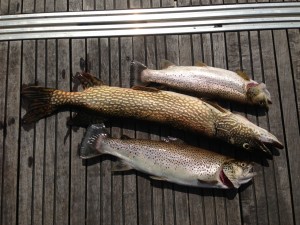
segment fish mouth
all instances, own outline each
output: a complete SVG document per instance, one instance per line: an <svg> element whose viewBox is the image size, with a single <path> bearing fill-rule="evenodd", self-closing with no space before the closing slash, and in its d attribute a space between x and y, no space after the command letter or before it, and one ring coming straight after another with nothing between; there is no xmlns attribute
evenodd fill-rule
<svg viewBox="0 0 300 225"><path fill-rule="evenodd" d="M272 153L270 149L276 147L274 148L282 149L284 148L283 144L274 136L275 137L271 137L271 136L268 138L264 136L261 136L257 142L257 144L262 151L267 154L271 156L272 156Z"/></svg>

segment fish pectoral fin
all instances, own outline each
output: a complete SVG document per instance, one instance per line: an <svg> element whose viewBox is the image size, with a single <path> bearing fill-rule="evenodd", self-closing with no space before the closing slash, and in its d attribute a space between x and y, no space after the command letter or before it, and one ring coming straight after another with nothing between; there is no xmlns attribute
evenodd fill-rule
<svg viewBox="0 0 300 225"><path fill-rule="evenodd" d="M161 63L161 69L166 69L173 66L177 66L175 64L167 60L162 60Z"/></svg>
<svg viewBox="0 0 300 225"><path fill-rule="evenodd" d="M174 143L182 144L186 143L182 140L181 139L169 136L167 137L162 139L162 141L167 142Z"/></svg>
<svg viewBox="0 0 300 225"><path fill-rule="evenodd" d="M206 64L201 61L197 61L195 64L195 66L202 67L207 67L207 64Z"/></svg>
<svg viewBox="0 0 300 225"><path fill-rule="evenodd" d="M216 181L211 180L207 181L209 180L204 180L198 179L198 183L199 182L203 184L213 185L217 185L218 183L218 181L214 180Z"/></svg>
<svg viewBox="0 0 300 225"><path fill-rule="evenodd" d="M237 70L236 73L245 80L250 81L250 79L248 75L243 71L239 70Z"/></svg>
<svg viewBox="0 0 300 225"><path fill-rule="evenodd" d="M106 119L98 115L92 114L94 113L90 113L83 111L79 113L76 113L74 117L68 119L67 124L69 126L86 127L87 127L92 124L98 124L103 123Z"/></svg>
<svg viewBox="0 0 300 225"><path fill-rule="evenodd" d="M127 164L124 160L118 159L112 166L112 172L119 172L133 170L134 168Z"/></svg>
<svg viewBox="0 0 300 225"><path fill-rule="evenodd" d="M133 138L130 138L130 137L126 135L123 135L119 138L122 140L129 140Z"/></svg>
<svg viewBox="0 0 300 225"><path fill-rule="evenodd" d="M133 90L137 90L151 92L159 92L161 91L157 89L152 87L138 86L133 86L132 88Z"/></svg>
<svg viewBox="0 0 300 225"><path fill-rule="evenodd" d="M92 75L88 73L77 73L75 74L77 75L73 76L73 80L76 80L82 85L83 89L87 89L87 88L95 86L100 86L105 84L99 79Z"/></svg>
<svg viewBox="0 0 300 225"><path fill-rule="evenodd" d="M148 176L152 179L155 180L166 181L166 178L157 176Z"/></svg>

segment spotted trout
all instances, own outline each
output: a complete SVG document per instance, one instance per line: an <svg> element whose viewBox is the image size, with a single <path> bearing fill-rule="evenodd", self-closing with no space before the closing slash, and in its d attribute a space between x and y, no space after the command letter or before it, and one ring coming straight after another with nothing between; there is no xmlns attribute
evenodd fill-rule
<svg viewBox="0 0 300 225"><path fill-rule="evenodd" d="M49 88L34 86L24 88L21 95L29 100L28 110L23 119L24 124L32 123L44 117L52 115L53 113L66 107L79 111L87 110L103 117L116 118L132 118L168 124L174 127L199 133L211 138L218 138L237 146L247 150L260 150L268 154L271 154L269 147L274 146L279 148L283 147L276 137L266 130L255 125L242 116L236 115L228 111L217 105L213 105L198 98L169 91L163 91L152 88L139 87L129 88L112 87L103 84L94 77L88 74L77 74L85 88L82 92L68 92Z"/></svg>
<svg viewBox="0 0 300 225"><path fill-rule="evenodd" d="M168 61L163 61L162 66L163 70L155 70L149 69L143 64L136 61L132 61L131 66L131 76L132 82L145 84L150 83L156 83L176 89L192 92L203 97L229 100L252 105L258 105L268 109L270 103L272 105L270 94L264 83L258 83L250 78L243 72L239 71L235 72L223 69L208 66L202 63L198 63L197 66L177 66Z"/></svg>
<svg viewBox="0 0 300 225"><path fill-rule="evenodd" d="M81 158L91 158L99 155L108 154L116 157L120 160L112 167L112 171L125 171L133 169L152 175L149 178L171 182L183 185L210 188L221 188L225 189L232 188L239 188L241 184L249 182L255 174L252 171L253 163L238 160L186 144L179 140L172 138L166 138L162 141L132 139L123 135L121 139L111 138L108 134L103 124L94 124L89 127L85 136L82 142L80 153Z"/></svg>

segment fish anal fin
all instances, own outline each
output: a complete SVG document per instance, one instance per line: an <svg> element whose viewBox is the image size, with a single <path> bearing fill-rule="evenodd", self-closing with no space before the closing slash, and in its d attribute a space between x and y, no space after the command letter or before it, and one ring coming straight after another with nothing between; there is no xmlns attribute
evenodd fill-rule
<svg viewBox="0 0 300 225"><path fill-rule="evenodd" d="M126 135L122 135L120 139L125 140L130 140L131 138L130 137Z"/></svg>
<svg viewBox="0 0 300 225"><path fill-rule="evenodd" d="M169 136L167 137L162 139L162 141L166 142L171 143L183 144L185 142L183 140L173 137Z"/></svg>
<svg viewBox="0 0 300 225"><path fill-rule="evenodd" d="M166 69L173 66L177 66L175 64L167 60L162 60L161 63L161 69Z"/></svg>
<svg viewBox="0 0 300 225"><path fill-rule="evenodd" d="M98 124L103 123L106 119L98 115L92 114L94 113L90 113L83 111L79 113L74 114L76 115L74 116L67 121L67 125L69 126L86 127L87 127L92 124Z"/></svg>
<svg viewBox="0 0 300 225"><path fill-rule="evenodd" d="M155 176L149 176L151 179L156 180L162 181L166 181L167 180L163 177Z"/></svg>
<svg viewBox="0 0 300 225"><path fill-rule="evenodd" d="M112 166L112 172L119 172L132 170L135 168L133 168L124 161L120 159L118 159Z"/></svg>
<svg viewBox="0 0 300 225"><path fill-rule="evenodd" d="M73 75L73 80L77 81L82 85L83 89L87 89L87 88L95 86L100 86L105 84L99 79L92 75L88 73L76 73L74 77Z"/></svg>
<svg viewBox="0 0 300 225"><path fill-rule="evenodd" d="M197 61L195 64L195 66L202 67L207 67L207 64L206 64L201 61Z"/></svg>
<svg viewBox="0 0 300 225"><path fill-rule="evenodd" d="M239 70L237 70L236 73L245 80L250 81L250 79L248 75L243 71Z"/></svg>
<svg viewBox="0 0 300 225"><path fill-rule="evenodd" d="M133 90L137 90L151 92L160 92L160 90L153 87L138 86L133 86L132 88Z"/></svg>

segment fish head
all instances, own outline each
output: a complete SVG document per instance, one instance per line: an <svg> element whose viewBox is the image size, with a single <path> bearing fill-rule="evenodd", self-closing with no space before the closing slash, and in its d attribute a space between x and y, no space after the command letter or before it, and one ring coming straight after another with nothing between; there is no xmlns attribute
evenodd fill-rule
<svg viewBox="0 0 300 225"><path fill-rule="evenodd" d="M263 83L258 84L256 83L251 83L247 84L247 90L246 95L249 100L252 104L258 105L267 109L269 109L269 105L272 104L271 97L269 92L267 89L265 84Z"/></svg>
<svg viewBox="0 0 300 225"><path fill-rule="evenodd" d="M252 123L244 117L236 114L229 113L224 115L217 121L215 125L216 131L216 137L224 140L229 143L249 151L261 151L268 155L272 156L272 152L270 151L270 147L275 147L280 149L284 148L283 147L282 143L272 134L266 130Z"/></svg>
<svg viewBox="0 0 300 225"><path fill-rule="evenodd" d="M229 188L234 187L239 189L240 185L248 182L257 174L253 171L253 163L245 161L234 160L230 160L230 161L224 163L220 172L219 176L220 180L223 184Z"/></svg>

